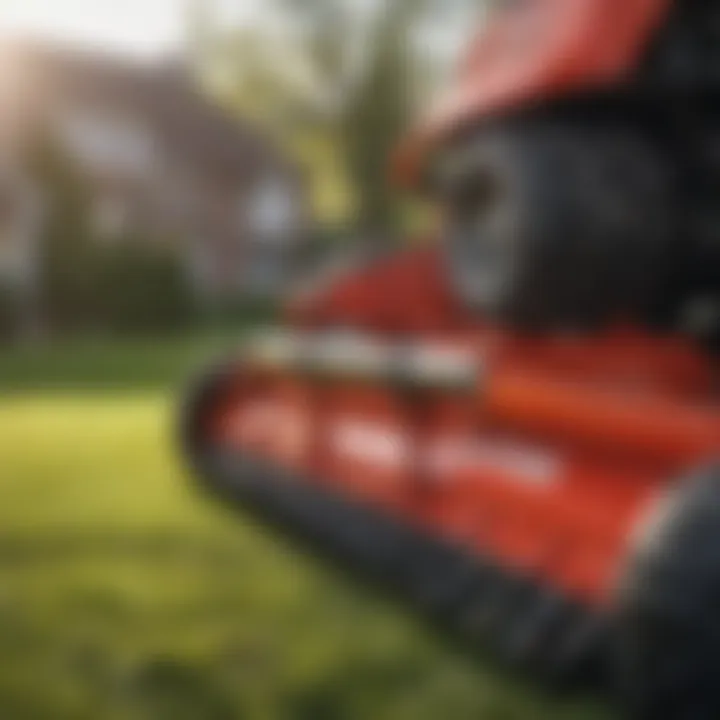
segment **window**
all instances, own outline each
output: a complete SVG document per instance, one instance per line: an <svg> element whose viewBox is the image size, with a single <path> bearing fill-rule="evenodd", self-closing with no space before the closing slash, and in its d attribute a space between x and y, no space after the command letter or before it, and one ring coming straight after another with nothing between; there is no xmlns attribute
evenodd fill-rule
<svg viewBox="0 0 720 720"><path fill-rule="evenodd" d="M22 182L20 178L2 174L0 178L0 276L3 280L24 285L31 283L36 266L37 236L36 232L39 216L38 201L30 185Z"/></svg>
<svg viewBox="0 0 720 720"><path fill-rule="evenodd" d="M74 110L63 114L60 119L58 128L61 140L66 147L81 163L95 169L134 174L147 174L152 168L154 150L152 134L137 120L115 116L101 111Z"/></svg>
<svg viewBox="0 0 720 720"><path fill-rule="evenodd" d="M279 244L285 244L292 234L298 219L296 199L292 190L284 180L276 178L262 180L251 193L248 207L250 231L257 236L258 241Z"/></svg>

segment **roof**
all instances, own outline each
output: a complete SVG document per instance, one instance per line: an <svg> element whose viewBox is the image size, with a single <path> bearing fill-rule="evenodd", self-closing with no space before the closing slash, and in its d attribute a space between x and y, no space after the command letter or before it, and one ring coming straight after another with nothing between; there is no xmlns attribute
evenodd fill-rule
<svg viewBox="0 0 720 720"><path fill-rule="evenodd" d="M119 110L129 109L140 114L154 126L158 136L172 150L192 159L193 163L224 174L245 176L262 167L273 166L293 170L291 163L279 153L267 136L249 122L241 120L224 111L207 97L193 79L192 74L182 62L170 61L152 64L120 57L101 51L90 51L33 41L2 43L2 65L20 68L23 75L39 94L43 104L68 98Z"/></svg>

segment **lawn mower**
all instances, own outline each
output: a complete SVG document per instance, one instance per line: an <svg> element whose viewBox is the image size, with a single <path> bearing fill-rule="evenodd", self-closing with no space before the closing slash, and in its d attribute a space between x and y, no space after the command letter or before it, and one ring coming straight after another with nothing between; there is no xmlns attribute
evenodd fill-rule
<svg viewBox="0 0 720 720"><path fill-rule="evenodd" d="M253 512L399 593L465 641L558 688L601 679L632 719L720 719L720 388L717 361L720 313L720 0L506 0L493 2L447 94L401 146L392 167L399 183L436 201L441 217L434 239L345 271L289 301L285 328L257 333L234 355L204 373L185 400L181 426L183 449L206 490Z"/></svg>

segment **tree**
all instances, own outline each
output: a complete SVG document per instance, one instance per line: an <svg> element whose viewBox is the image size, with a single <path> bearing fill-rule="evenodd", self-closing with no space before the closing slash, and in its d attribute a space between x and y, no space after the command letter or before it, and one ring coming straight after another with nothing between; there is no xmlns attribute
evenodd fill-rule
<svg viewBox="0 0 720 720"><path fill-rule="evenodd" d="M403 130L411 118L413 102L412 75L409 68L410 58L408 47L409 2L395 2L378 24L371 42L372 50L365 73L347 104L342 122L347 165L359 192L359 219L363 228L374 234L393 224L395 208L395 199L387 182L388 160Z"/></svg>
<svg viewBox="0 0 720 720"><path fill-rule="evenodd" d="M45 322L54 330L73 330L92 321L93 305L90 301L94 284L94 271L96 264L96 248L89 219L90 193L74 164L49 138L43 137L37 144L31 162L31 171L43 197L44 215L39 239L42 262L40 283Z"/></svg>
<svg viewBox="0 0 720 720"><path fill-rule="evenodd" d="M191 16L197 29L192 35L204 41L195 44L195 58L212 86L239 109L254 116L277 134L311 146L318 156L330 152L347 178L354 196L354 212L362 229L375 232L393 225L396 203L386 183L388 157L414 110L416 82L411 55L411 36L428 0L396 0L378 5L354 0L265 0L251 24L226 27L222 18L213 17L210 4L194 5Z"/></svg>

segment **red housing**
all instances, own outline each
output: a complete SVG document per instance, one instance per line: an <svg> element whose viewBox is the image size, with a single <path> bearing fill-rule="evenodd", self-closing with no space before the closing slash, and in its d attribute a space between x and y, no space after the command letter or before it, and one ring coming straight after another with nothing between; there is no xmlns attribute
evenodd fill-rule
<svg viewBox="0 0 720 720"><path fill-rule="evenodd" d="M524 337L468 321L446 292L435 252L419 249L339 283L302 308L294 308L296 327L304 329L341 325L370 331L389 340L397 338L471 350L482 370L472 392L403 393L383 384L331 381L319 385L297 372L260 371L238 378L238 388L219 417L217 430L231 443L301 471L347 496L393 512L441 537L461 540L480 554L489 552L507 566L547 580L583 602L600 603L614 590L615 575L642 518L672 481L720 451L720 407L712 398L714 371L708 358L677 338L652 336L626 328L592 338Z"/></svg>
<svg viewBox="0 0 720 720"><path fill-rule="evenodd" d="M480 33L464 59L456 80L401 147L394 161L394 173L400 183L411 184L417 180L427 156L435 146L466 126L483 118L572 94L621 84L631 75L655 30L660 27L670 8L670 0L527 0L508 4L508 8L497 11L489 26Z"/></svg>

